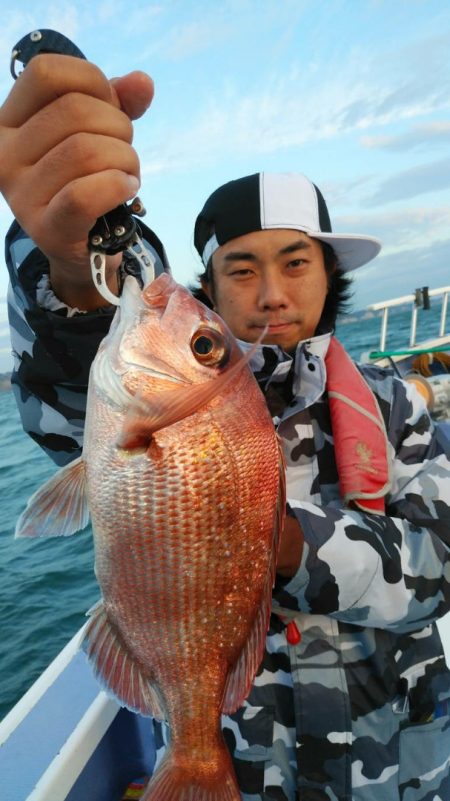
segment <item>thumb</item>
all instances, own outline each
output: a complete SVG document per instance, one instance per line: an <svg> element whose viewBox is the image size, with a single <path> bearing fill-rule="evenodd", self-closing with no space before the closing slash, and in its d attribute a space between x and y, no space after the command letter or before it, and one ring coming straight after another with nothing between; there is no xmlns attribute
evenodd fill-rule
<svg viewBox="0 0 450 801"><path fill-rule="evenodd" d="M112 89L116 96L121 109L126 113L131 120L137 119L142 116L150 105L152 101L154 93L154 87L153 80L146 73L139 71L135 71L119 78L112 78L111 83Z"/></svg>

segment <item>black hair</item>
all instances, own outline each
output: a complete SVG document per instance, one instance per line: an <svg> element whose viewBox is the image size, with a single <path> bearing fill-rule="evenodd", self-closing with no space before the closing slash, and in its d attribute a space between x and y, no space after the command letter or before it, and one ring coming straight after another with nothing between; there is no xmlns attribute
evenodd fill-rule
<svg viewBox="0 0 450 801"><path fill-rule="evenodd" d="M325 268L328 278L328 289L321 317L316 330L317 334L334 330L336 322L338 316L347 312L351 301L352 293L352 278L340 268L335 252L329 244L316 239L321 246L323 254ZM197 275L198 284L189 284L189 289L194 297L212 310L214 304L202 288L202 282L208 285L213 299L215 293L214 280L211 256L203 272Z"/></svg>
<svg viewBox="0 0 450 801"><path fill-rule="evenodd" d="M348 311L353 293L352 288L353 279L349 274L340 268L338 259L332 247L327 243L320 240L316 240L321 246L323 254L325 268L328 278L328 289L321 317L315 333L324 333L335 329L336 321L338 316L344 314Z"/></svg>

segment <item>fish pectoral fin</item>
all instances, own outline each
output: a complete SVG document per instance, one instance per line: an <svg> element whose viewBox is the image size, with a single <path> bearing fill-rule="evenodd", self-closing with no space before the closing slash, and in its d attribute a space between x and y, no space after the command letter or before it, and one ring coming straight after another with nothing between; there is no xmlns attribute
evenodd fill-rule
<svg viewBox="0 0 450 801"><path fill-rule="evenodd" d="M209 399L209 394L204 402L204 392L199 394L196 384L185 388L160 392L145 396L141 394L135 397L129 407L117 444L120 449L131 452L148 448L154 433L183 419L193 413ZM202 385L211 394L213 381L207 381Z"/></svg>
<svg viewBox="0 0 450 801"><path fill-rule="evenodd" d="M163 700L158 690L145 673L142 665L138 663L126 646L119 630L108 617L104 606L102 601L89 611L90 618L86 630L83 645L99 683L107 690L111 691L117 699L131 711L162 720L167 719Z"/></svg>
<svg viewBox="0 0 450 801"><path fill-rule="evenodd" d="M221 389L223 379L221 377L208 380L201 384L186 385L178 389L164 391L145 396L141 395L135 396L134 400L128 410L118 442L118 447L127 450L141 449L145 444L149 445L153 434L157 431L167 427L193 414L212 399Z"/></svg>
<svg viewBox="0 0 450 801"><path fill-rule="evenodd" d="M42 537L69 536L86 527L89 521L89 510L87 500L84 460L80 457L61 469L31 496L24 511L16 522L15 537Z"/></svg>

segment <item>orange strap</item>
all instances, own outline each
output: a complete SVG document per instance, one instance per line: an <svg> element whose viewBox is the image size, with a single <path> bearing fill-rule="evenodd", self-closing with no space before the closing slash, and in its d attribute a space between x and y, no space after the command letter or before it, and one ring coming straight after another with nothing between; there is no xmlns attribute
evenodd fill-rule
<svg viewBox="0 0 450 801"><path fill-rule="evenodd" d="M384 498L390 486L390 477L386 429L377 401L372 391L343 347L336 338L332 336L325 360L327 375L327 387L340 490L344 501L348 506L351 502L366 511L383 514L385 510Z"/></svg>

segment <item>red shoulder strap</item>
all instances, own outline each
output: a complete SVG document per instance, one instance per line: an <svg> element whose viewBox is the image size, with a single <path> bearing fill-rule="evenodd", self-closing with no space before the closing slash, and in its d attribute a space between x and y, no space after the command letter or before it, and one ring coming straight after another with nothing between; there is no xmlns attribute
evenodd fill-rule
<svg viewBox="0 0 450 801"><path fill-rule="evenodd" d="M390 476L386 429L377 401L372 391L343 347L336 338L332 336L325 360L327 375L327 386L336 459L340 488L343 499L347 505L352 502L365 511L384 514L385 509L384 497L390 486Z"/></svg>

